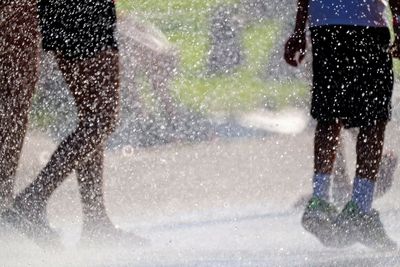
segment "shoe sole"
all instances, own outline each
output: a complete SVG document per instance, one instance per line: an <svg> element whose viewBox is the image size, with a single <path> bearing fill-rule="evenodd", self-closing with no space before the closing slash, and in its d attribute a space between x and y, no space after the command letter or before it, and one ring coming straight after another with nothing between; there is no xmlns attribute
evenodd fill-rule
<svg viewBox="0 0 400 267"><path fill-rule="evenodd" d="M305 213L302 218L302 224L303 228L318 238L323 245L327 247L341 248L347 246L341 240L336 227L335 224L331 223L331 219L326 216L322 216L318 217L314 216L309 216Z"/></svg>

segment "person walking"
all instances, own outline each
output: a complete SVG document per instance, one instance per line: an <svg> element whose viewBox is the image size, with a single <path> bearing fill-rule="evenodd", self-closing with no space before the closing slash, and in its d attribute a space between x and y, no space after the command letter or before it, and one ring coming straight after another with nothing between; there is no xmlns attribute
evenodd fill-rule
<svg viewBox="0 0 400 267"><path fill-rule="evenodd" d="M41 31L43 39L43 49L54 53L59 67L74 99L78 113L78 122L75 130L61 142L46 165L40 172L34 181L15 197L11 207L1 214L2 219L41 244L58 242L58 235L49 225L46 214L47 203L53 193L74 169L76 173L83 207L83 220L82 241L109 242L127 238L133 242L142 242L143 240L114 226L106 211L103 188L103 167L105 142L116 126L119 107L119 75L118 48L114 33L116 22L115 4L113 0L91 1L61 1L39 0L38 6Z"/></svg>
<svg viewBox="0 0 400 267"><path fill-rule="evenodd" d="M0 104L0 212L4 210L11 205L13 198L16 172L22 148L28 121L28 116L32 101L32 97L38 80L38 76L40 45L40 40L39 23L37 17L37 5L36 1L11 1L0 1Z"/></svg>
<svg viewBox="0 0 400 267"><path fill-rule="evenodd" d="M295 31L286 42L284 56L287 63L296 68L304 59L306 44L306 23L310 23L313 61L313 78L311 115L317 122L314 141L314 158L313 195L306 208L302 218L302 224L305 229L315 235L326 246L345 246L358 242L376 249L394 249L397 245L386 233L377 211L372 208L374 188L383 150L385 127L390 118L393 83L392 56L399 58L399 36L400 1L389 0L396 37L391 50L390 41L390 32L385 17L386 2L381 0L351 1L298 0ZM350 128L355 127L359 129L356 146L357 162L351 199L340 213L336 209L329 201L330 182L341 130L343 127Z"/></svg>

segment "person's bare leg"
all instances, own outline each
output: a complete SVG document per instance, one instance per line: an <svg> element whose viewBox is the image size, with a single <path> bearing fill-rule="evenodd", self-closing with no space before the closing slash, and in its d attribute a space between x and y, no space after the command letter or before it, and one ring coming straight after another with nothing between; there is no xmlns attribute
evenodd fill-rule
<svg viewBox="0 0 400 267"><path fill-rule="evenodd" d="M91 231L92 228L97 226L98 224L107 226L111 226L112 224L107 214L105 204L103 183L103 173L104 151L103 147L99 147L95 152L80 165L76 169L83 210L83 232Z"/></svg>
<svg viewBox="0 0 400 267"><path fill-rule="evenodd" d="M318 122L315 132L314 147L314 156L315 154L314 163L314 169L315 173L323 173L330 174L332 173L336 156L336 152L339 144L339 139L342 126L340 122L333 121L331 122Z"/></svg>
<svg viewBox="0 0 400 267"><path fill-rule="evenodd" d="M385 121L376 123L375 125L365 126L360 127L360 130L357 139L356 149L357 157L356 172L353 184L352 196L350 204L355 206L361 212L367 214L371 213L376 179L377 178L381 160L384 141L384 137L386 125Z"/></svg>
<svg viewBox="0 0 400 267"><path fill-rule="evenodd" d="M381 160L384 142L384 137L386 125L386 122L380 122L375 125L366 127L361 127L357 139L356 149L357 157L357 162L356 173L357 177L361 177L372 181L376 181L377 176Z"/></svg>
<svg viewBox="0 0 400 267"><path fill-rule="evenodd" d="M101 144L87 157L77 166L76 171L82 203L83 213L83 223L81 241L85 244L90 244L99 240L103 242L120 242L124 240L131 244L142 244L148 242L132 233L126 232L120 229L113 224L107 213L105 202L103 168L104 170L104 144ZM76 96L77 105L80 112L79 117L83 120L90 115L91 110L87 110L82 104L87 100L90 101L90 99L78 99ZM118 77L118 65L109 66L109 74L115 77L109 80L111 81ZM80 84L74 81L69 84L72 88L78 88L71 90L79 92L79 88ZM65 75L69 76L72 70L61 68ZM99 75L103 75L102 72L106 69L98 68ZM83 77L86 73L82 73L78 76ZM118 64L118 62L110 62L110 64Z"/></svg>
<svg viewBox="0 0 400 267"><path fill-rule="evenodd" d="M0 140L0 211L12 203L15 175L26 131L28 119L28 115L32 98L38 78L39 43L39 33L36 8L36 0L31 3L19 4L13 3L5 5L0 5L0 12L4 19L0 23L0 46L2 51L0 56Z"/></svg>
<svg viewBox="0 0 400 267"><path fill-rule="evenodd" d="M119 101L118 60L118 52L113 50L100 52L94 57L83 60L68 60L58 57L59 66L76 102L78 113L78 125L74 132L64 139L53 154L48 163L41 171L35 180L20 193L15 199L13 207L21 215L40 228L47 226L45 211L47 202L51 195L72 171L88 158L92 156L105 141L116 125Z"/></svg>
<svg viewBox="0 0 400 267"><path fill-rule="evenodd" d="M337 148L339 144L340 133L342 126L341 122L334 120L327 122L318 122L316 127L314 141L314 165L313 188L313 196L319 199L329 200L329 191L331 175L333 171Z"/></svg>
<svg viewBox="0 0 400 267"><path fill-rule="evenodd" d="M336 246L336 240L333 235L332 228L332 223L335 219L337 212L334 206L329 203L329 193L331 176L333 171L337 150L339 144L340 134L342 126L341 122L337 120L332 120L328 122L318 122L315 132L314 143L314 174L312 180L312 197L307 204L301 220L304 229L315 235L325 246Z"/></svg>
<svg viewBox="0 0 400 267"><path fill-rule="evenodd" d="M379 121L375 125L365 126L361 126L357 139L356 149L357 157L356 173L353 184L351 201L348 202L341 213L337 216L335 224L339 231L338 232L344 245L349 245L355 242L359 242L374 249L383 250L392 250L396 249L397 245L386 233L379 217L379 213L372 209L374 195L374 191L383 149L386 121Z"/></svg>
<svg viewBox="0 0 400 267"><path fill-rule="evenodd" d="M98 244L97 241L104 245L108 244L117 245L143 245L148 243L147 240L132 233L122 230L114 225L107 213L104 196L103 162L104 160L104 151L103 147L100 147L76 169L83 210L83 224L81 238L82 245Z"/></svg>
<svg viewBox="0 0 400 267"><path fill-rule="evenodd" d="M346 169L345 163L346 161L344 153L344 144L340 142L337 152L337 157L335 163L333 182L332 189L332 195L334 202L340 206L348 201L349 196L351 196L352 187L352 183ZM393 150L384 150L382 155L381 162L377 175L376 180L376 185L374 193L374 197L377 198L382 197L388 191L389 191L393 184L393 177L397 166L398 158L396 154ZM353 138L357 140L359 131L355 127L347 130Z"/></svg>

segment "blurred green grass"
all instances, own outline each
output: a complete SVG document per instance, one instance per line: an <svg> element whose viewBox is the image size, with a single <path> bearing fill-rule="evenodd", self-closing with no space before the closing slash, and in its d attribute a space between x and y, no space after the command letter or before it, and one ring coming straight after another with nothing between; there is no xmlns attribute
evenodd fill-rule
<svg viewBox="0 0 400 267"><path fill-rule="evenodd" d="M171 42L179 48L181 59L180 74L172 83L172 89L177 98L185 104L195 109L200 109L206 112L222 111L233 112L253 109L268 104L268 107L281 108L287 105L299 102L299 100L307 97L307 86L300 82L282 83L262 80L260 77L266 65L269 54L278 37L279 25L273 21L266 21L248 26L243 30L242 45L244 49L245 62L232 73L212 76L206 76L209 45L210 11L219 4L231 4L237 2L236 0L194 0L188 1L174 0L170 1L150 0L133 1L129 0L118 0L118 9L122 12L132 12L160 28Z"/></svg>

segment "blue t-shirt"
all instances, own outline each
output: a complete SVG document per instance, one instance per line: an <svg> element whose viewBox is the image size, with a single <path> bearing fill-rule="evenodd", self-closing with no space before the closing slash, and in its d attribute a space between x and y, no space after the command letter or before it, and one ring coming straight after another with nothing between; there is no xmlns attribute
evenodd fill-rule
<svg viewBox="0 0 400 267"><path fill-rule="evenodd" d="M359 26L382 27L387 27L387 22L385 18L385 9L388 3L384 0L310 0L309 5L309 19L311 27L327 25L352 25Z"/></svg>

